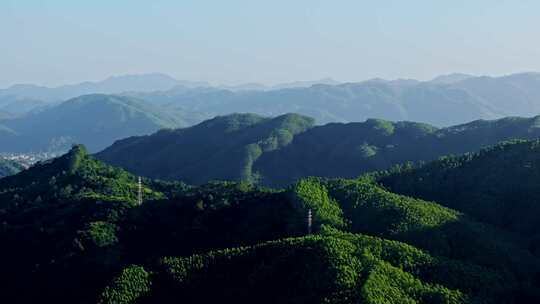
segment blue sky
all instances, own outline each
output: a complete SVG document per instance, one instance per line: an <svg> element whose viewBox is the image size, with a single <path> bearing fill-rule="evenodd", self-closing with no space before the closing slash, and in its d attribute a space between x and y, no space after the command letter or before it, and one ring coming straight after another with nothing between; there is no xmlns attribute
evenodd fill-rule
<svg viewBox="0 0 540 304"><path fill-rule="evenodd" d="M275 83L331 77L341 81L358 81L375 77L428 79L436 75L454 72L495 75L526 71L540 71L540 1L518 0L511 1L483 0L426 1L411 0L347 1L287 0L258 1L222 0L168 1L113 0L73 1L1 0L0 6L0 88L19 82L53 85L103 79L109 76L131 73L162 72L180 79L199 80L230 84L245 82Z"/></svg>

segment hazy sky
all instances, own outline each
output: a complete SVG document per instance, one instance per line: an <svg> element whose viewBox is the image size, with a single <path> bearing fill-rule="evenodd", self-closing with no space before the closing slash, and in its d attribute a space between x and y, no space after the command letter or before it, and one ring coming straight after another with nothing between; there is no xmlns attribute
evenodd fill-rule
<svg viewBox="0 0 540 304"><path fill-rule="evenodd" d="M64 0L0 0L0 88L16 83L31 83L54 85L90 80L99 80L109 76L130 73L162 72L180 79L209 81L213 83L227 83L252 82L271 83L331 77L341 81L357 81L375 77L428 79L438 74L454 72L495 75L526 71L540 71L540 0L448 0L352 1L280 0L213 0L174 1L158 0L98 0L86 1Z"/></svg>

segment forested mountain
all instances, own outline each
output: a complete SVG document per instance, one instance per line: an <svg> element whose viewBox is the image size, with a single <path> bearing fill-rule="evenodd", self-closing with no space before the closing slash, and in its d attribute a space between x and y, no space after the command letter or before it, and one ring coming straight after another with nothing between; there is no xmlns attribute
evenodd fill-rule
<svg viewBox="0 0 540 304"><path fill-rule="evenodd" d="M365 172L385 169L393 165L409 161L429 161L444 155L477 151L481 148L509 139L531 139L540 138L540 117L526 118L507 118L490 121L480 120L465 124L441 129L425 124L409 122L394 122L372 119L359 123L334 123L310 128L312 120L298 115L285 115L271 120L252 115L231 115L213 119L193 127L171 131L161 131L150 136L128 138L118 142L96 155L99 159L125 168L135 173L154 178L183 180L187 182L199 184L213 179L242 180L273 186L284 186L306 176L340 177L353 178ZM239 121L245 121L240 126Z"/></svg>
<svg viewBox="0 0 540 304"><path fill-rule="evenodd" d="M0 178L17 173L23 169L23 167L19 164L13 161L0 157Z"/></svg>
<svg viewBox="0 0 540 304"><path fill-rule="evenodd" d="M530 118L512 117L489 121L480 120L461 125L438 129L429 125L410 122L393 122L371 119L363 123L331 124L314 128L295 137L292 143L280 150L262 156L254 166L254 170L259 171L268 185L281 185L292 182L296 179L307 176L355 177L364 172L385 169L393 165L410 161L415 162L433 160L444 155L477 151L481 148L509 139L533 139L540 138L540 116ZM287 167L287 171L275 169Z"/></svg>
<svg viewBox="0 0 540 304"><path fill-rule="evenodd" d="M269 90L234 91L220 88L189 88L181 87L161 92L131 93L135 96L153 103L165 104L171 108L187 111L203 113L209 117L237 112L247 112L267 116L275 116L293 112L313 117L318 124L333 122L352 122L374 117L393 121L402 120L417 121L441 127L459 124L478 119L493 119L508 116L528 116L532 113L540 113L540 73L523 73L500 77L478 77L456 74L437 77L432 81L400 80L390 81L377 79L356 83L332 84L315 84L309 87L298 87Z"/></svg>
<svg viewBox="0 0 540 304"><path fill-rule="evenodd" d="M540 209L538 205L540 198L540 190L537 185L540 178L540 141L513 141L500 144L476 153L467 154L462 156L446 157L417 168L408 166L396 168L388 174L381 177L380 182L386 187L396 192L430 200L435 200L447 206L467 213L481 220L530 238L529 246L536 254L540 253L540 228L538 224L540 217Z"/></svg>
<svg viewBox="0 0 540 304"><path fill-rule="evenodd" d="M377 96L384 91L385 103L376 97L366 113L390 113L382 104L396 105L394 96L410 96L416 105L443 95L449 107L437 114L451 122L456 99L478 106L459 109L466 115L490 115L536 108L528 98L534 95L535 74L525 74L493 79L453 75L426 83L404 80L391 82L376 80L359 84L327 85L259 92L177 87L173 90L191 98L183 104L167 93L136 94L141 98L98 94L81 96L28 115L0 121L0 148L15 152L65 149L74 142L86 142L91 153L117 142L91 157L83 146L75 146L66 154L0 179L0 278L2 303L219 303L393 303L398 299L406 303L540 303L540 231L538 227L540 194L536 188L540 165L540 117L479 120L446 128L415 122L369 119L363 122L315 125L320 116L343 120L320 107L354 114L360 108L327 105L328 97L357 103L357 96ZM315 119L298 114L285 114L272 118L251 114L223 115L183 129L220 107L229 111L255 104L259 112L279 113L290 107L319 114ZM286 102L290 96L308 91L317 93L308 98L320 108L309 108ZM514 90L515 109L503 108L504 90ZM0 160L0 174L13 174L22 168ZM397 117L415 112L400 104ZM495 85L501 86L497 96L488 96ZM489 104L478 98L485 95L494 101ZM151 105L147 96L161 96ZM251 98L265 95L263 102ZM469 152L461 156L440 156ZM111 167L101 160L124 168Z"/></svg>
<svg viewBox="0 0 540 304"><path fill-rule="evenodd" d="M281 148L290 143L296 134L300 133L313 126L313 119L295 114L289 114L270 119L252 114L233 114L228 116L218 117L189 128L173 130L162 130L150 136L134 137L118 141L112 146L97 154L99 159L121 166L135 173L162 179L173 180L183 180L189 183L201 184L211 180L242 180L256 183L260 177L257 172L253 171L253 165L262 155Z"/></svg>
<svg viewBox="0 0 540 304"><path fill-rule="evenodd" d="M371 176L353 180L310 178L301 180L283 190L260 189L245 183L210 183L198 187L143 179L143 205L137 204L137 178L123 170L110 167L90 157L82 146L75 146L68 154L15 175L0 180L0 239L4 245L0 261L4 302L89 303L216 303L382 303L399 299L408 303L534 303L540 300L539 282L540 262L521 239L510 232L473 219L466 214L429 202L388 192L376 184ZM307 217L312 210L312 226L309 230Z"/></svg>
<svg viewBox="0 0 540 304"><path fill-rule="evenodd" d="M0 130L4 135L0 135L0 152L60 151L67 150L74 143L85 143L90 151L97 151L102 149L119 139L134 135L149 134L163 128L169 128L190 125L190 117L185 118L180 114L144 103L134 98L109 95L94 94L77 97L45 110L18 118L2 121Z"/></svg>

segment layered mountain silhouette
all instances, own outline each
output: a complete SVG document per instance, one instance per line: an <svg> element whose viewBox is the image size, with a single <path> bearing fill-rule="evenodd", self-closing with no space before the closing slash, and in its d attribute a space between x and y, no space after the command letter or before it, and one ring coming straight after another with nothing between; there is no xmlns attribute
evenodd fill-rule
<svg viewBox="0 0 540 304"><path fill-rule="evenodd" d="M153 105L164 106L170 110L193 114L197 122L217 116L238 112L259 114L265 116L275 116L293 112L313 117L317 124L361 121L372 117L395 121L407 120L427 123L440 127L459 124L478 119L494 119L509 116L529 116L540 112L540 73L522 73L499 77L475 76L460 74L452 74L439 76L430 81L374 79L356 83L341 83L328 79L310 82L294 82L270 87L257 84L246 84L234 86L214 86L205 82L180 81L164 74L149 74L112 77L101 82L90 82L53 88L30 85L16 85L0 91L0 111L20 114L43 109L44 105L57 103L86 94L121 94L139 98Z"/></svg>
<svg viewBox="0 0 540 304"><path fill-rule="evenodd" d="M275 116L291 112L313 117L318 124L333 122L348 122L361 121L372 117L395 121L406 120L427 123L440 127L458 124L478 119L493 119L508 116L529 116L535 113L540 113L540 73L525 73L499 77L476 77L458 74L447 75L436 78L432 81L423 82L412 80L401 80L389 81L378 79L357 83L331 84L317 84L307 87L298 87L270 90L233 91L219 88L176 88L163 92L141 93L132 94L149 102L163 104L176 109L201 112L209 116L223 115L235 112L247 112L267 116Z"/></svg>
<svg viewBox="0 0 540 304"><path fill-rule="evenodd" d="M104 80L95 82L85 82L77 84L54 87L47 87L30 84L22 84L14 85L8 88L0 90L0 105L6 101L21 99L28 99L39 100L45 102L59 102L83 95L94 94L111 94L132 91L146 92L167 90L179 85L188 87L209 86L204 82L199 82L179 81L167 75L158 73L151 74L127 75L110 77Z"/></svg>
<svg viewBox="0 0 540 304"><path fill-rule="evenodd" d="M299 115L288 114L271 119L251 114L235 114L216 118L189 128L161 131L149 136L127 138L119 141L96 155L101 160L124 168L137 174L155 178L177 180L198 184L217 179L247 181L272 186L283 186L307 176L341 177L348 178L355 177L365 172L385 169L399 163L429 161L444 155L478 151L482 148L508 139L531 139L540 138L540 117L526 118L513 117L490 121L480 120L461 125L440 129L430 125L412 122L393 122L377 119L371 119L358 123L333 123L321 126L313 126L313 119Z"/></svg>
<svg viewBox="0 0 540 304"><path fill-rule="evenodd" d="M159 129L191 125L190 118L183 118L181 114L175 113L169 110L164 110L131 97L125 97L109 95L93 94L75 98L39 112L12 119L0 121L0 152L61 151L69 149L73 143L85 143L90 151L98 151L108 146L116 140L136 134L140 135L153 133Z"/></svg>

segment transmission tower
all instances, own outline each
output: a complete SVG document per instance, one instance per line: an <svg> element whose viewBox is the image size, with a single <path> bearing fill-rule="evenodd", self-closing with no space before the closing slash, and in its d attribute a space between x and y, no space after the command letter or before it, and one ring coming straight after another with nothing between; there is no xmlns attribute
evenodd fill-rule
<svg viewBox="0 0 540 304"><path fill-rule="evenodd" d="M141 177L138 177L138 205L141 205L143 201L142 186L142 181Z"/></svg>
<svg viewBox="0 0 540 304"><path fill-rule="evenodd" d="M307 228L309 236L311 233L312 235L312 213L311 209L308 210L307 219Z"/></svg>

